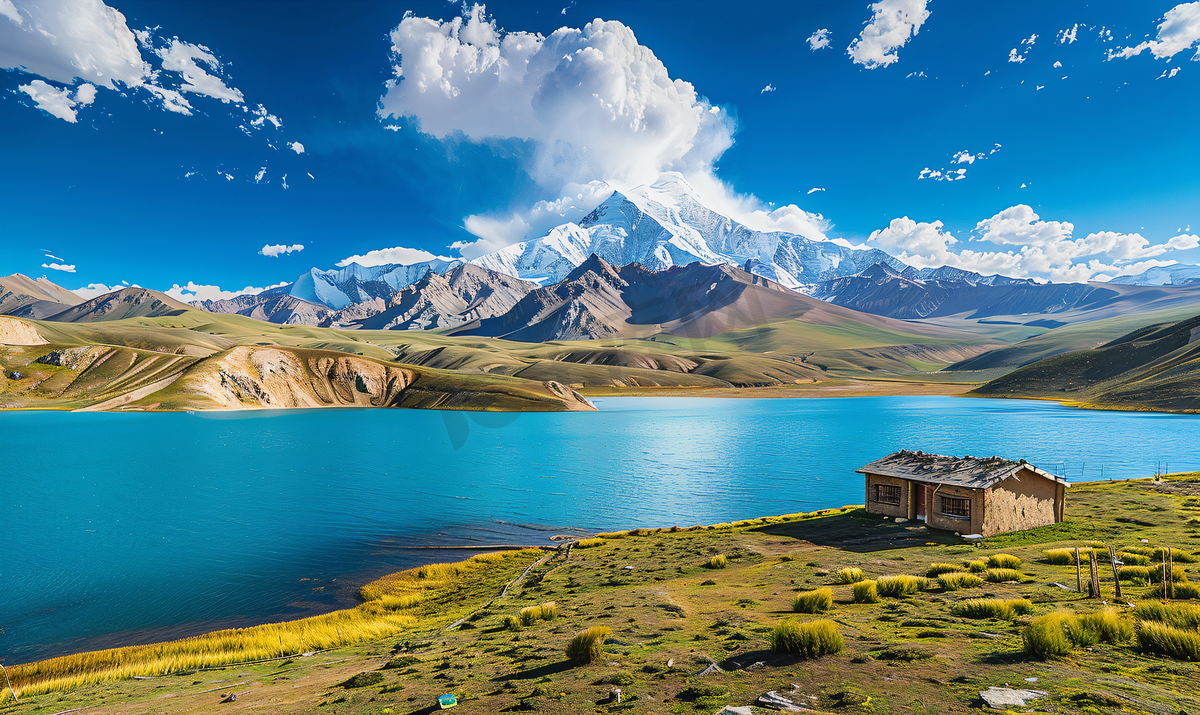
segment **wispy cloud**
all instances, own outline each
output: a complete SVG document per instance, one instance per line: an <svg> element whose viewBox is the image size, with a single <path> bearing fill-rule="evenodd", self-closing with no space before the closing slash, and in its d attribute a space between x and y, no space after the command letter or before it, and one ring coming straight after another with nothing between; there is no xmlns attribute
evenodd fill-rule
<svg viewBox="0 0 1200 715"><path fill-rule="evenodd" d="M926 0L882 0L870 6L873 13L872 18L860 34L846 50L854 63L860 64L869 69L889 66L899 60L897 50L918 34L920 28L930 15Z"/></svg>
<svg viewBox="0 0 1200 715"><path fill-rule="evenodd" d="M831 40L830 30L826 29L818 29L810 36L807 39L811 51L816 51L830 46Z"/></svg>
<svg viewBox="0 0 1200 715"><path fill-rule="evenodd" d="M304 245L300 244L288 245L277 244L279 245L265 245L258 253L261 255L269 257L276 257L304 250Z"/></svg>
<svg viewBox="0 0 1200 715"><path fill-rule="evenodd" d="M72 264L68 265L57 263L43 263L41 267L69 273L76 273L76 265Z"/></svg>

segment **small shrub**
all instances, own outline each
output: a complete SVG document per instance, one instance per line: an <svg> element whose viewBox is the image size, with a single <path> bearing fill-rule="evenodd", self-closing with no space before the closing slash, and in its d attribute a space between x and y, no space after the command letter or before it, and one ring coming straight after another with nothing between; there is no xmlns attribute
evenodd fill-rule
<svg viewBox="0 0 1200 715"><path fill-rule="evenodd" d="M718 555L711 558L706 564L707 568L714 569L722 569L726 568L728 564L728 558L724 555Z"/></svg>
<svg viewBox="0 0 1200 715"><path fill-rule="evenodd" d="M800 593L791 603L794 612L812 614L823 613L831 609L833 605L833 594L831 588L823 588Z"/></svg>
<svg viewBox="0 0 1200 715"><path fill-rule="evenodd" d="M835 583L843 585L854 584L862 581L866 578L861 568L851 567L841 569L833 574Z"/></svg>
<svg viewBox="0 0 1200 715"><path fill-rule="evenodd" d="M926 650L919 648L907 646L897 646L885 649L875 654L875 657L881 660L897 662L912 662L932 659L934 654Z"/></svg>
<svg viewBox="0 0 1200 715"><path fill-rule="evenodd" d="M1119 581L1137 581L1143 583L1147 583L1150 578L1150 569L1144 566L1121 566L1118 570Z"/></svg>
<svg viewBox="0 0 1200 715"><path fill-rule="evenodd" d="M566 649L566 658L579 665L589 664L599 659L603 651L603 643L612 633L611 628L604 626L593 626L575 635L569 643Z"/></svg>
<svg viewBox="0 0 1200 715"><path fill-rule="evenodd" d="M1143 546L1130 546L1128 547L1123 547L1120 551L1124 553L1132 553L1142 555L1148 558L1155 555L1156 551L1155 547Z"/></svg>
<svg viewBox="0 0 1200 715"><path fill-rule="evenodd" d="M715 685L693 684L679 694L687 699L712 698L719 698L728 696L731 692L727 686L717 684Z"/></svg>
<svg viewBox="0 0 1200 715"><path fill-rule="evenodd" d="M1052 549L1043 551L1046 562L1052 565L1075 565L1076 560L1075 555L1075 550L1072 548L1062 548L1058 549ZM1094 550L1090 548L1081 548L1079 556L1081 561L1090 558L1089 555Z"/></svg>
<svg viewBox="0 0 1200 715"><path fill-rule="evenodd" d="M1176 563L1193 563L1197 561L1197 557L1189 553L1176 548L1170 548L1171 560ZM1156 548L1151 556L1155 561L1161 562L1166 553L1166 548Z"/></svg>
<svg viewBox="0 0 1200 715"><path fill-rule="evenodd" d="M502 624L503 628L509 631L520 631L522 627L521 619L519 617L509 614L511 615L505 615L502 620Z"/></svg>
<svg viewBox="0 0 1200 715"><path fill-rule="evenodd" d="M795 557L791 554L783 554L778 557L778 560L782 562L791 562L795 560Z"/></svg>
<svg viewBox="0 0 1200 715"><path fill-rule="evenodd" d="M876 581L872 580L865 580L853 584L853 598L855 603L878 603L880 599L877 589Z"/></svg>
<svg viewBox="0 0 1200 715"><path fill-rule="evenodd" d="M1098 640L1106 643L1115 644L1123 643L1131 639L1134 635L1134 629L1129 619L1122 617L1120 613L1114 609L1106 609L1102 611L1085 614L1079 617L1084 627L1096 633Z"/></svg>
<svg viewBox="0 0 1200 715"><path fill-rule="evenodd" d="M967 565L968 570L973 573L981 573L987 570L987 560L974 560L968 562Z"/></svg>
<svg viewBox="0 0 1200 715"><path fill-rule="evenodd" d="M1158 621L1139 621L1136 631L1139 646L1143 651L1157 653L1179 660L1190 661L1200 661L1200 634L1193 630L1184 630Z"/></svg>
<svg viewBox="0 0 1200 715"><path fill-rule="evenodd" d="M383 682L386 679L383 673L376 671L372 671L358 674L341 683L341 687L348 689L366 687L377 685Z"/></svg>
<svg viewBox="0 0 1200 715"><path fill-rule="evenodd" d="M554 620L558 614L558 610L555 602L549 602L521 609L518 615L519 626L528 627L541 620L547 621ZM506 617L505 625L509 630L513 630L510 626Z"/></svg>
<svg viewBox="0 0 1200 715"><path fill-rule="evenodd" d="M1027 615L1033 611L1033 603L1026 599L970 599L954 605L951 610L956 615L969 618L981 619L992 618L1004 620L1012 620L1021 615Z"/></svg>
<svg viewBox="0 0 1200 715"><path fill-rule="evenodd" d="M1149 583L1162 584L1162 570L1161 565L1148 567L1148 579ZM1174 583L1181 583L1188 581L1186 573L1183 567L1177 565L1172 568L1170 579Z"/></svg>
<svg viewBox="0 0 1200 715"><path fill-rule="evenodd" d="M907 575L897 575L893 576L886 576L876 579L876 584L879 595L887 597L898 597L910 595L920 591L924 591L928 586L928 580L922 577Z"/></svg>
<svg viewBox="0 0 1200 715"><path fill-rule="evenodd" d="M583 539L575 543L576 548L586 549L600 546L606 543L606 540L602 538L591 538L589 539Z"/></svg>
<svg viewBox="0 0 1200 715"><path fill-rule="evenodd" d="M965 571L964 567L957 564L949 563L932 563L925 574L929 578L935 578L943 574L950 573Z"/></svg>
<svg viewBox="0 0 1200 715"><path fill-rule="evenodd" d="M634 684L635 678L630 674L623 672L619 672L601 679L600 683L622 686L628 686Z"/></svg>
<svg viewBox="0 0 1200 715"><path fill-rule="evenodd" d="M991 569L1011 569L1016 570L1021 568L1022 564L1021 559L1011 554L999 553L987 557L987 566Z"/></svg>
<svg viewBox="0 0 1200 715"><path fill-rule="evenodd" d="M839 652L844 648L844 639L834 622L829 620L819 620L801 623L790 617L780 622L768 637L773 650L778 653L789 653L804 658L818 658Z"/></svg>
<svg viewBox="0 0 1200 715"><path fill-rule="evenodd" d="M395 669L408 668L421 662L420 659L414 656L401 656L391 659L388 663L383 666L383 669Z"/></svg>
<svg viewBox="0 0 1200 715"><path fill-rule="evenodd" d="M939 585L946 591L957 591L969 588L977 587L983 584L985 580L974 574L963 572L954 572L940 575L937 578Z"/></svg>
<svg viewBox="0 0 1200 715"><path fill-rule="evenodd" d="M1024 578L1020 571L1009 568L992 568L987 571L984 577L988 582L999 583L1014 581L1019 583Z"/></svg>
<svg viewBox="0 0 1200 715"><path fill-rule="evenodd" d="M1134 566L1147 566L1151 564L1151 560L1149 556L1142 554L1123 551L1117 554L1118 560L1127 565Z"/></svg>

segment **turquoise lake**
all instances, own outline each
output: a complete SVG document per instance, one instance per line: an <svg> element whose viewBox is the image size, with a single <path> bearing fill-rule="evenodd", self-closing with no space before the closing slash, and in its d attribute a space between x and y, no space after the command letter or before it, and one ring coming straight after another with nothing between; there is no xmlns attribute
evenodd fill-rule
<svg viewBox="0 0 1200 715"><path fill-rule="evenodd" d="M305 616L355 604L357 586L385 573L427 562L457 560L472 552L426 547L480 544L548 544L550 535L635 527L712 523L863 502L862 478L853 470L900 447L942 453L1021 457L1073 480L1151 476L1164 461L1172 471L1200 469L1200 416L1084 411L1048 402L944 397L874 397L821 399L600 398L597 413L468 414L410 410L328 410L204 414L0 413L0 450L3 478L0 502L0 657L6 665L87 649L181 637L218 628Z"/></svg>

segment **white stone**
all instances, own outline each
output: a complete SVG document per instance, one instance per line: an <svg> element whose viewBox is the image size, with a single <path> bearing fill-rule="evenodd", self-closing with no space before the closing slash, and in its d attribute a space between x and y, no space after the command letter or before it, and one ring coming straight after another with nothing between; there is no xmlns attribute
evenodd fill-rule
<svg viewBox="0 0 1200 715"><path fill-rule="evenodd" d="M988 690L979 692L980 696L988 706L998 709L1013 706L1024 706L1027 702L1048 695L1043 691L993 687L992 685Z"/></svg>

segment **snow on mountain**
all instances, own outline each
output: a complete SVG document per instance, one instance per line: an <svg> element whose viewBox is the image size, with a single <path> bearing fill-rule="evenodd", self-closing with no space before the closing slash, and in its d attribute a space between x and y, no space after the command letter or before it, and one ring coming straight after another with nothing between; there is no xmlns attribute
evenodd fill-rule
<svg viewBox="0 0 1200 715"><path fill-rule="evenodd" d="M907 266L893 257L877 249L855 249L826 240L787 232L765 232L753 230L706 206L688 182L678 173L666 172L652 185L643 185L624 193L615 192L582 220L556 227L543 237L518 243L470 261L493 270L547 285L562 280L593 253L613 265L623 266L636 261L653 272L692 263L750 265L755 273L789 287L807 291L819 281L854 274L881 261L901 271Z"/></svg>
<svg viewBox="0 0 1200 715"><path fill-rule="evenodd" d="M1175 264L1167 266L1154 267L1140 274L1128 276L1120 276L1109 282L1116 284L1150 286L1179 285L1200 282L1200 266L1187 264Z"/></svg>
<svg viewBox="0 0 1200 715"><path fill-rule="evenodd" d="M290 286L289 295L308 301L323 304L338 311L352 304L366 302L378 297L386 302L400 290L414 283L430 272L443 273L462 261L435 259L410 265L388 264L367 267L351 263L339 269L325 270L314 268L303 274Z"/></svg>

